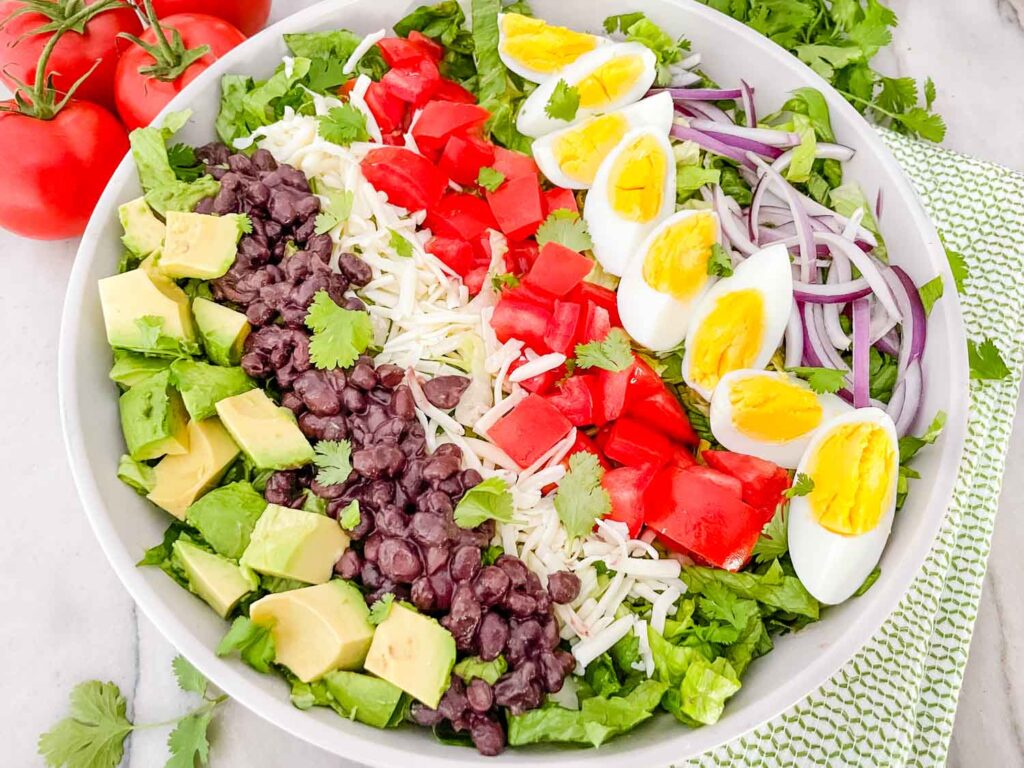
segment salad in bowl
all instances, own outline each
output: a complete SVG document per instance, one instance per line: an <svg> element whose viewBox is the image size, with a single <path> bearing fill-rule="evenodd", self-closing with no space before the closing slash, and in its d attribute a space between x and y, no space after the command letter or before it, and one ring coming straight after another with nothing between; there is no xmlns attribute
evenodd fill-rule
<svg viewBox="0 0 1024 768"><path fill-rule="evenodd" d="M285 34L288 54L268 79L227 73L217 115L173 114L130 135L142 196L119 206L123 248L118 270L98 282L125 447L117 475L167 514L168 529L139 562L162 570L226 621L218 652L285 679L296 708L325 707L371 728L426 727L441 741L471 745L485 755L540 742L599 746L661 713L689 728L715 724L779 635L798 631L871 588L893 523L917 473L907 463L940 434L945 415L922 412L928 313L941 293L941 278L917 286L882 237L880 205L843 174L855 151L836 142L825 97L808 87L775 106L757 100L756 82L714 83L702 68L702 55L639 12L611 16L596 30L569 29L535 16L527 3L473 0L470 19L456 1L421 7L366 37L344 29ZM190 118L211 124L218 138L199 147L173 138Z"/></svg>

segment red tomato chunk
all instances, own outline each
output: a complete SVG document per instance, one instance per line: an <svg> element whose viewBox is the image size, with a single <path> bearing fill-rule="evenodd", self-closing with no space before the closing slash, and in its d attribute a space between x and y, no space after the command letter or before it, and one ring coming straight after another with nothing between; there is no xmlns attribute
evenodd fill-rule
<svg viewBox="0 0 1024 768"><path fill-rule="evenodd" d="M639 466L644 465L661 466L667 462L673 450L671 442L660 433L640 423L621 416L613 423L604 447L605 454L612 460L627 466Z"/></svg>
<svg viewBox="0 0 1024 768"><path fill-rule="evenodd" d="M487 191L487 200L502 232L512 239L524 239L533 235L544 219L544 204L541 190L535 177L528 176L510 177L494 192Z"/></svg>
<svg viewBox="0 0 1024 768"><path fill-rule="evenodd" d="M654 471L647 467L622 467L606 471L600 485L608 492L613 510L604 518L626 523L630 537L636 537L644 523L644 492L653 479Z"/></svg>
<svg viewBox="0 0 1024 768"><path fill-rule="evenodd" d="M364 176L377 190L385 193L392 204L414 211L432 208L438 204L448 184L448 180L433 163L421 155L404 148L388 147L370 151L362 161L361 168Z"/></svg>
<svg viewBox="0 0 1024 768"><path fill-rule="evenodd" d="M556 297L563 297L580 284L593 267L593 262L585 256L555 242L548 242L541 248L537 259L523 281Z"/></svg>
<svg viewBox="0 0 1024 768"><path fill-rule="evenodd" d="M542 397L532 393L487 431L490 440L509 455L520 467L525 468L534 463L569 433L573 425L556 409Z"/></svg>
<svg viewBox="0 0 1024 768"><path fill-rule="evenodd" d="M764 522L771 520L776 508L783 500L783 494L790 486L789 472L773 463L757 457L725 451L709 451L701 453L707 465L736 479L742 485L742 498L744 502L761 511Z"/></svg>
<svg viewBox="0 0 1024 768"><path fill-rule="evenodd" d="M421 151L435 157L442 152L449 138L455 135L475 135L481 131L489 115L487 110L477 105L447 101L435 100L426 104L412 128L412 135Z"/></svg>

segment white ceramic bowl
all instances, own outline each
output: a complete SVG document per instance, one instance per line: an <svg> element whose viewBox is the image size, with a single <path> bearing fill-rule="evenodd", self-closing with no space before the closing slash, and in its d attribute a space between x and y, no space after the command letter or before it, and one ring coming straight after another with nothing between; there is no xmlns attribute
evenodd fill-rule
<svg viewBox="0 0 1024 768"><path fill-rule="evenodd" d="M436 743L425 730L410 728L384 732L339 718L329 710L300 711L290 704L286 685L277 677L260 675L236 660L218 659L213 651L227 626L203 604L155 569L134 566L145 549L159 541L170 518L123 485L114 474L122 448L114 386L106 379L110 362L95 281L115 272L120 250L116 206L140 194L133 164L129 158L117 170L97 206L78 253L65 304L59 358L59 391L68 453L82 502L101 546L131 595L171 643L232 698L293 735L338 755L377 766L395 766L411 759L420 767L480 764L476 753ZM689 757L738 736L785 710L819 687L861 648L896 606L925 559L946 510L959 463L966 422L967 371L964 334L956 293L948 290L931 315L924 367L927 384L922 421L943 408L950 418L939 444L921 453L915 465L924 478L915 482L906 507L899 514L881 564L882 576L867 594L830 611L823 621L777 641L775 650L752 666L741 689L718 724L690 731L665 715L596 751L548 747L508 750L496 761L504 765L618 766L628 759L632 765L656 766ZM808 85L825 92L838 140L859 150L847 169L873 200L880 189L886 202L882 223L890 254L918 283L941 272L952 286L940 241L899 168L874 132L834 90L784 50L735 21L688 0L531 0L537 15L578 28L599 29L605 15L641 10L675 35L684 34L704 56L707 73L727 87L743 78L755 86L761 110L775 109L792 89ZM238 47L188 87L167 109L193 108L195 116L180 138L197 145L213 138L212 124L219 104L219 75L230 72L267 76L286 52L281 33L347 27L364 34L392 24L410 8L409 0L330 0L290 17Z"/></svg>

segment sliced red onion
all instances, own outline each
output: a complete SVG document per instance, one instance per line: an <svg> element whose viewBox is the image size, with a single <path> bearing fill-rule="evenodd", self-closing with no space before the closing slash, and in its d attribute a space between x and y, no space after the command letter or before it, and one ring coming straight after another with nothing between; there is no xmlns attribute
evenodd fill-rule
<svg viewBox="0 0 1024 768"><path fill-rule="evenodd" d="M701 81L702 77L695 73L687 71L682 67L678 65L672 67L672 87L679 88L692 85Z"/></svg>
<svg viewBox="0 0 1024 768"><path fill-rule="evenodd" d="M798 301L812 304L835 305L848 303L871 295L872 289L863 277L847 282L833 284L805 283L801 281L794 281L794 296Z"/></svg>
<svg viewBox="0 0 1024 768"><path fill-rule="evenodd" d="M854 406L858 408L867 407L869 399L869 349L870 307L867 299L858 299L852 304L853 326L853 378Z"/></svg>
<svg viewBox="0 0 1024 768"><path fill-rule="evenodd" d="M873 345L891 332L895 338L893 345L895 349L899 343L898 335L894 330L897 324L897 320L889 315L889 314L882 305L876 303L872 308L870 339Z"/></svg>
<svg viewBox="0 0 1024 768"><path fill-rule="evenodd" d="M842 145L826 143L819 143L816 145L815 156L816 159L834 159L844 162L850 159L854 156L855 152L852 148ZM773 167L781 173L789 166L796 148L789 150L782 155L773 163Z"/></svg>
<svg viewBox="0 0 1024 768"><path fill-rule="evenodd" d="M733 248L748 256L759 250L758 246L749 239L743 229L742 225L736 218L729 206L731 198L727 198L719 185L715 185L713 191L714 209L717 215L724 234L730 242Z"/></svg>
<svg viewBox="0 0 1024 768"><path fill-rule="evenodd" d="M927 334L927 319L917 288L907 273L899 267L887 267L883 274L900 308L901 338L898 360L898 372L905 375L912 363L920 359L924 351Z"/></svg>
<svg viewBox="0 0 1024 768"><path fill-rule="evenodd" d="M853 241L857 240L855 236L863 218L865 213L863 208L858 208L852 215L849 220L843 228L841 233L844 238Z"/></svg>
<svg viewBox="0 0 1024 768"><path fill-rule="evenodd" d="M783 150L777 147L762 143L743 137L719 131L705 130L706 135L734 148L757 153L762 156L771 159L775 159L779 157L783 154ZM691 125L698 121L694 120ZM706 123L709 121L700 121Z"/></svg>
<svg viewBox="0 0 1024 768"><path fill-rule="evenodd" d="M717 124L730 125L735 125L734 120L723 110L715 104L711 102L701 101L703 102L688 102L687 107L694 113L697 119L707 119Z"/></svg>
<svg viewBox="0 0 1024 768"><path fill-rule="evenodd" d="M879 349L879 351L898 358L900 345L899 334L892 327L889 331L874 341L874 345Z"/></svg>
<svg viewBox="0 0 1024 768"><path fill-rule="evenodd" d="M743 108L746 116L746 122L749 127L754 127L758 124L754 96L754 89L745 81L741 79L741 96Z"/></svg>
<svg viewBox="0 0 1024 768"><path fill-rule="evenodd" d="M847 350L851 343L851 339L844 330L840 321L840 311L846 304L828 303L823 306L823 324L830 343L838 350ZM829 270L826 284L836 284L840 282L838 269L833 268Z"/></svg>
<svg viewBox="0 0 1024 768"><path fill-rule="evenodd" d="M905 380L898 380L894 388L888 404L883 407L883 410L893 419L894 423L898 419L904 405L907 391Z"/></svg>
<svg viewBox="0 0 1024 768"><path fill-rule="evenodd" d="M804 323L805 358L810 366L821 367L826 367L849 372L849 367L836 350L826 342L822 323L821 306L807 303L801 305L801 311Z"/></svg>
<svg viewBox="0 0 1024 768"><path fill-rule="evenodd" d="M709 89L687 88L655 88L648 91L648 95L664 92L670 93L673 99L688 101L709 101L732 100L741 98L743 92L739 89Z"/></svg>
<svg viewBox="0 0 1024 768"><path fill-rule="evenodd" d="M812 263L816 257L814 242L815 235L812 228L806 208L802 205L797 192L781 175L776 169L768 165L754 154L748 153L747 157L769 178L776 188L780 190L793 214L799 245L801 281L808 284L814 280L816 270L812 270Z"/></svg>
<svg viewBox="0 0 1024 768"><path fill-rule="evenodd" d="M706 150L718 155L729 158L750 167L751 162L748 158L749 152L731 146L700 131L679 125L673 125L670 132L673 137L683 140L693 141Z"/></svg>
<svg viewBox="0 0 1024 768"><path fill-rule="evenodd" d="M689 70L699 65L702 61L702 57L701 53L693 53L678 64L680 68Z"/></svg>
<svg viewBox="0 0 1024 768"><path fill-rule="evenodd" d="M876 221L880 222L881 220L883 209L883 189L880 187L876 195L875 210L875 215Z"/></svg>
<svg viewBox="0 0 1024 768"><path fill-rule="evenodd" d="M893 296L893 292L888 281L874 259L860 249L852 242L834 233L816 232L813 236L816 241L828 245L834 253L839 250L861 273L873 290L877 299L894 318L901 319L902 315Z"/></svg>
<svg viewBox="0 0 1024 768"><path fill-rule="evenodd" d="M797 133L781 131L770 129L732 125L725 125L712 121L696 119L691 122L691 127L696 129L744 138L762 144L774 147L788 148L799 144L801 138Z"/></svg>
<svg viewBox="0 0 1024 768"><path fill-rule="evenodd" d="M905 390L904 400L898 417L895 421L897 435L901 438L907 435L913 426L920 409L923 391L923 376L919 360L914 360L908 367L901 383Z"/></svg>
<svg viewBox="0 0 1024 768"><path fill-rule="evenodd" d="M794 301L785 333L785 368L791 368L800 366L804 354L803 333L803 328L798 304Z"/></svg>

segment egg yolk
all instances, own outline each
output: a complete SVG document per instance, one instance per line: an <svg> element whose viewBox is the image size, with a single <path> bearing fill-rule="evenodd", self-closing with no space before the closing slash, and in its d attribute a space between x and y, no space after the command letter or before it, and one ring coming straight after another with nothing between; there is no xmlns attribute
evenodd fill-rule
<svg viewBox="0 0 1024 768"><path fill-rule="evenodd" d="M728 392L734 426L743 434L763 441L786 442L802 436L817 428L821 422L823 413L821 405L812 391L789 382L785 376L760 375L734 380Z"/></svg>
<svg viewBox="0 0 1024 768"><path fill-rule="evenodd" d="M596 109L607 105L623 97L642 76L644 69L644 60L638 55L626 55L613 58L596 68L589 74L576 83L580 98L580 108Z"/></svg>
<svg viewBox="0 0 1024 768"><path fill-rule="evenodd" d="M896 465L896 455L890 435L876 423L846 423L831 431L818 447L810 473L815 486L808 497L811 513L820 525L833 532L849 536L863 535L875 528L892 502L890 491L893 471Z"/></svg>
<svg viewBox="0 0 1024 768"><path fill-rule="evenodd" d="M591 119L579 127L564 134L553 143L552 151L560 169L571 179L580 183L591 184L601 163L622 138L629 128L628 121L620 115L610 114Z"/></svg>
<svg viewBox="0 0 1024 768"><path fill-rule="evenodd" d="M717 227L714 217L706 213L700 213L685 218L666 228L657 236L645 255L642 270L643 279L654 291L670 295L680 301L691 299L699 293L708 280L707 266L717 234Z"/></svg>
<svg viewBox="0 0 1024 768"><path fill-rule="evenodd" d="M597 46L597 40L594 36L562 27L550 25L541 20L517 14L505 14L501 21L502 40L501 49L507 56L531 70L542 73L552 73L561 69Z"/></svg>
<svg viewBox="0 0 1024 768"><path fill-rule="evenodd" d="M655 219L661 212L664 194L663 186L668 163L662 145L652 135L643 135L638 137L619 153L610 172L608 187L608 202L612 209L624 219L645 224Z"/></svg>
<svg viewBox="0 0 1024 768"><path fill-rule="evenodd" d="M761 347L764 334L765 316L764 300L760 291L753 289L742 289L725 294L718 298L714 306L704 319L694 336L690 366L691 379L704 389L713 390L722 376L732 371L751 367Z"/></svg>

